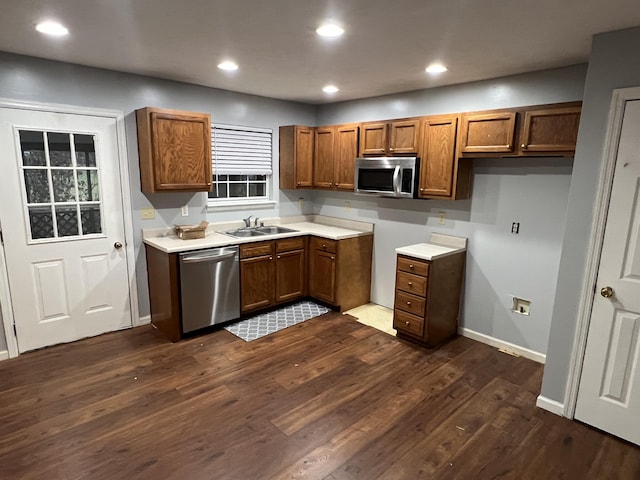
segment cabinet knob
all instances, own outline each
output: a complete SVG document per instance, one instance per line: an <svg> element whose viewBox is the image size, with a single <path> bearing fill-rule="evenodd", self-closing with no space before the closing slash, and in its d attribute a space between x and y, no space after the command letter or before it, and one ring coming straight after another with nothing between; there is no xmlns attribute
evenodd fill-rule
<svg viewBox="0 0 640 480"><path fill-rule="evenodd" d="M408 301L406 302L409 307L411 304L411 303L412 302Z"/></svg>
<svg viewBox="0 0 640 480"><path fill-rule="evenodd" d="M393 152L394 150L394 148L389 148L389 151Z"/></svg>
<svg viewBox="0 0 640 480"><path fill-rule="evenodd" d="M271 256L270 255L269 260L273 260L273 257Z"/></svg>
<svg viewBox="0 0 640 480"><path fill-rule="evenodd" d="M409 266L410 269L413 269L414 267L413 263L412 265L411 263Z"/></svg>
<svg viewBox="0 0 640 480"><path fill-rule="evenodd" d="M279 255L277 255L277 259L281 259L281 256Z"/></svg>
<svg viewBox="0 0 640 480"><path fill-rule="evenodd" d="M301 184L301 182L297 182L297 186L300 186Z"/></svg>
<svg viewBox="0 0 640 480"><path fill-rule="evenodd" d="M322 244L322 248L325 249L326 249L326 244Z"/></svg>
<svg viewBox="0 0 640 480"><path fill-rule="evenodd" d="M524 149L528 148L527 147L527 145L523 143L522 145L521 143L521 148Z"/></svg>
<svg viewBox="0 0 640 480"><path fill-rule="evenodd" d="M424 188L420 188L419 190L420 192L424 192Z"/></svg>
<svg viewBox="0 0 640 480"><path fill-rule="evenodd" d="M408 286L411 287L412 286L412 282L408 282Z"/></svg>
<svg viewBox="0 0 640 480"><path fill-rule="evenodd" d="M410 324L410 322L409 321L405 321L406 326L409 326Z"/></svg>
<svg viewBox="0 0 640 480"><path fill-rule="evenodd" d="M332 256L330 257L332 261L335 260L335 257Z"/></svg>

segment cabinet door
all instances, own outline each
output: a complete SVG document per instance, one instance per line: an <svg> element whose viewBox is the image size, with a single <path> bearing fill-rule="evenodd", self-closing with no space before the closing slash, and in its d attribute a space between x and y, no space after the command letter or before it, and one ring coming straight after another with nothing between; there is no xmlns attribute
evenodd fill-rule
<svg viewBox="0 0 640 480"><path fill-rule="evenodd" d="M243 313L258 309L267 307L273 304L275 291L274 286L274 260L272 255L264 255L256 257L241 259L240 264L241 292L241 312Z"/></svg>
<svg viewBox="0 0 640 480"><path fill-rule="evenodd" d="M419 119L413 120L397 121L391 123L390 128L389 155L401 154L417 154L418 149Z"/></svg>
<svg viewBox="0 0 640 480"><path fill-rule="evenodd" d="M340 190L354 191L355 160L357 156L358 149L359 129L358 125L341 125L336 128L335 135L334 177L335 187Z"/></svg>
<svg viewBox="0 0 640 480"><path fill-rule="evenodd" d="M456 155L455 145L457 130L458 116L427 117L423 122L421 155L419 197L437 196L448 197L452 196Z"/></svg>
<svg viewBox="0 0 640 480"><path fill-rule="evenodd" d="M305 265L305 259L304 250L295 250L279 253L277 254L276 267L276 302L283 302L293 300L300 298L304 295Z"/></svg>
<svg viewBox="0 0 640 480"><path fill-rule="evenodd" d="M211 139L210 115L202 113L195 113L147 107L136 111L141 179L141 190L145 193L153 193L163 191L184 191L189 192L210 191L212 184Z"/></svg>
<svg viewBox="0 0 640 480"><path fill-rule="evenodd" d="M312 186L313 172L313 162L314 128L302 127L298 126L295 130L295 180L297 188L308 188Z"/></svg>
<svg viewBox="0 0 640 480"><path fill-rule="evenodd" d="M331 304L335 304L336 254L321 250L312 250L312 256L310 264L309 292L310 296L327 302Z"/></svg>
<svg viewBox="0 0 640 480"><path fill-rule="evenodd" d="M524 119L520 139L520 154L524 155L549 154L555 153L560 154L570 154L574 152L576 144L581 111L581 106L571 106L573 107L553 108L527 111L524 115Z"/></svg>
<svg viewBox="0 0 640 480"><path fill-rule="evenodd" d="M462 115L460 134L460 150L461 154L469 156L475 153L509 153L514 151L514 143L516 112L502 112L500 113L471 113Z"/></svg>
<svg viewBox="0 0 640 480"><path fill-rule="evenodd" d="M334 128L330 127L317 127L315 133L315 145L314 168L314 187L325 188L332 188L334 182L333 178L334 150Z"/></svg>
<svg viewBox="0 0 640 480"><path fill-rule="evenodd" d="M371 123L365 123L361 125L360 146L360 154L364 156L371 155L382 155L386 154L387 136L387 123L381 122L375 122Z"/></svg>

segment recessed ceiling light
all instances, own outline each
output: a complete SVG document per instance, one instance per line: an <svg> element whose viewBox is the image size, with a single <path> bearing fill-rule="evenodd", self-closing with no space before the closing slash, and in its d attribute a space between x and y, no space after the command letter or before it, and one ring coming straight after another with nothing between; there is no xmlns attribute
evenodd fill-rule
<svg viewBox="0 0 640 480"><path fill-rule="evenodd" d="M338 25L333 23L325 23L316 29L316 33L321 36L326 37L336 37L340 36L344 33L344 29Z"/></svg>
<svg viewBox="0 0 640 480"><path fill-rule="evenodd" d="M339 88L333 85L328 85L322 88L323 92L328 93L335 93L339 91Z"/></svg>
<svg viewBox="0 0 640 480"><path fill-rule="evenodd" d="M235 63L231 61L224 61L219 64L216 66L220 69L227 71L234 71L238 69L238 65Z"/></svg>
<svg viewBox="0 0 640 480"><path fill-rule="evenodd" d="M442 73L447 71L448 69L443 64L437 63L433 63L428 66L425 70L427 73L434 74Z"/></svg>
<svg viewBox="0 0 640 480"><path fill-rule="evenodd" d="M69 33L67 28L57 22L51 21L44 21L36 25L36 30L41 33L52 36L64 36Z"/></svg>

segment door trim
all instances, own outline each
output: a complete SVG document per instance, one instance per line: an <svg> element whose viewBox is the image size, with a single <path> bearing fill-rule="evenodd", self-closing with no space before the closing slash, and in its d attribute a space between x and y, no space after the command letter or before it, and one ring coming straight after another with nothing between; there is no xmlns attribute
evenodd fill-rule
<svg viewBox="0 0 640 480"><path fill-rule="evenodd" d="M587 267L583 281L581 296L579 303L578 316L564 400L563 416L573 419L575 412L583 361L584 360L592 306L595 296L595 290L607 219L608 208L614 177L614 173L626 101L640 100L640 87L613 89L608 125L603 152L604 160L601 170L595 205L595 214L589 246L587 260Z"/></svg>
<svg viewBox="0 0 640 480"><path fill-rule="evenodd" d="M135 250L133 228L132 208L125 128L125 116L123 111L51 103L18 101L0 96L0 108L7 108L56 113L71 114L110 118L115 120L116 124L117 149L122 197L123 218L127 259L126 263L129 283L128 287L132 327L142 324L139 313L136 272L135 266ZM10 292L8 286L8 276L4 254L3 244L0 248L0 306L2 310L2 320L10 359L19 355L16 338L13 328L14 322Z"/></svg>

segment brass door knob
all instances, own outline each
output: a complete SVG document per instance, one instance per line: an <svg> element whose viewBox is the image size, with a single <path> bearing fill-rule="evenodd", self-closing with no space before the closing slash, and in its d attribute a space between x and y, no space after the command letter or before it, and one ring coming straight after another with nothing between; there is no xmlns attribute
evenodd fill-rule
<svg viewBox="0 0 640 480"><path fill-rule="evenodd" d="M114 244L114 248L117 249L121 249L123 246L124 245L120 242L115 242Z"/></svg>
<svg viewBox="0 0 640 480"><path fill-rule="evenodd" d="M604 286L600 291L601 296L606 298L610 298L613 297L614 293L614 290L609 286Z"/></svg>

